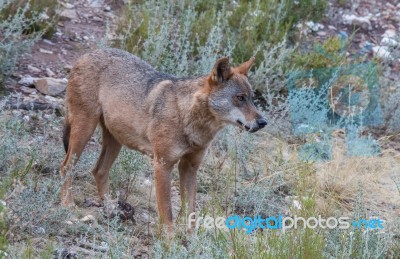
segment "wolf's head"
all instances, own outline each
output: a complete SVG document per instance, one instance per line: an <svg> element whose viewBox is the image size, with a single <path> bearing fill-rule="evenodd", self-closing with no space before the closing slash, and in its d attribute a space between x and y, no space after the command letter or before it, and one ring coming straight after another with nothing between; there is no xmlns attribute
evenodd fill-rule
<svg viewBox="0 0 400 259"><path fill-rule="evenodd" d="M216 118L224 122L238 126L250 132L255 132L267 125L266 119L262 116L253 103L253 91L247 76L249 70L255 58L254 57L239 66L234 68L230 67L228 58L225 57L218 60L215 64L211 73L208 78L209 92L208 102L212 112Z"/></svg>

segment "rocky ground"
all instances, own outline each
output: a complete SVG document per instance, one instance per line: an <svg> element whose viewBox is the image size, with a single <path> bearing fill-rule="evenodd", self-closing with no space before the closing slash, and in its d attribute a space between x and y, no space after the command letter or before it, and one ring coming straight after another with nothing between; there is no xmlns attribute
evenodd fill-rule
<svg viewBox="0 0 400 259"><path fill-rule="evenodd" d="M79 1L61 2L61 8L60 19L57 24L57 32L49 39L40 39L33 47L31 53L23 56L18 63L17 67L11 78L6 82L5 87L10 91L12 97L7 106L12 109L37 110L57 109L62 108L68 74L77 58L107 42L108 38L111 34L107 32L113 31L117 20L116 12L119 8L115 1L93 0L81 0Z"/></svg>

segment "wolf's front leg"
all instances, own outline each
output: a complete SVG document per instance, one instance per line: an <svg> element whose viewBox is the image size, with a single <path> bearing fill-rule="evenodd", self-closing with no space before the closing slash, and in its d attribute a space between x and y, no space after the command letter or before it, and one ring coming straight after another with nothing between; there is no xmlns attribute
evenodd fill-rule
<svg viewBox="0 0 400 259"><path fill-rule="evenodd" d="M171 201L171 180L170 176L173 164L163 160L164 159L155 157L154 160L154 176L156 192L156 196L158 212L161 224L167 225L169 234L173 233L173 221Z"/></svg>
<svg viewBox="0 0 400 259"><path fill-rule="evenodd" d="M186 155L181 158L178 166L180 178L180 193L182 202L181 203L181 209L178 217L185 217L186 221L189 213L195 212L195 205L197 189L197 171L200 165L205 152L205 150L200 150L202 151L197 151Z"/></svg>

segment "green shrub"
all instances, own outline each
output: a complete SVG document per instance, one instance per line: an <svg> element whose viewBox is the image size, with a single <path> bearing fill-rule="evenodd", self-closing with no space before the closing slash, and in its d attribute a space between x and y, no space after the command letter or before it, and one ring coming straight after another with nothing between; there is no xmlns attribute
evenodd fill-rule
<svg viewBox="0 0 400 259"><path fill-rule="evenodd" d="M19 9L23 9L26 8L24 15L27 20L36 20L25 28L23 32L27 34L35 33L40 31L45 37L49 37L53 35L56 30L56 26L58 19L58 12L59 4L57 0L18 0L14 1L8 1L8 5L3 9L1 11L2 16L6 19L13 17L18 13Z"/></svg>
<svg viewBox="0 0 400 259"><path fill-rule="evenodd" d="M43 32L33 32L28 35L24 35L25 32L31 28L35 24L42 19L33 12L31 12L31 16L29 19L26 15L29 11L29 6L27 5L21 8L16 9L14 13L5 11L12 6L11 1L1 1L0 4L0 87L1 89L5 75L9 75L13 70L20 55L28 51L35 41L40 38Z"/></svg>
<svg viewBox="0 0 400 259"><path fill-rule="evenodd" d="M327 0L320 0L294 1L290 0L280 1L275 0L261 1L240 1L229 3L220 0L211 2L202 0L194 1L147 1L141 4L134 1L124 10L120 24L117 31L124 36L116 45L141 56L142 51L152 52L145 43L156 32L163 33L167 22L172 21L173 29L167 32L171 39L184 30L186 37L185 45L192 51L189 60L194 60L202 55L200 48L207 45L217 23L219 27L218 32L222 48L232 49L228 54L237 62L243 62L256 53L258 49L264 47L266 43L275 44L282 41L298 21L307 19L318 20L323 16L327 4ZM179 49L174 49L177 54ZM163 63L163 58L158 61Z"/></svg>

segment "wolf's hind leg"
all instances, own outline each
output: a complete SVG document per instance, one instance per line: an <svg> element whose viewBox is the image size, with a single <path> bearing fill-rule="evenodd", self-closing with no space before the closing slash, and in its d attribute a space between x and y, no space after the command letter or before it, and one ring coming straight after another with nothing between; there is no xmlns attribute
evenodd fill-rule
<svg viewBox="0 0 400 259"><path fill-rule="evenodd" d="M101 122L102 130L102 148L100 156L92 173L94 175L99 196L104 199L104 195L108 193L109 188L108 184L109 176L109 171L111 167L118 155L121 149L121 145L112 135L106 127L103 121Z"/></svg>
<svg viewBox="0 0 400 259"><path fill-rule="evenodd" d="M73 167L79 159L83 151L86 144L90 139L98 123L99 119L98 117L89 117L85 116L79 117L77 116L71 117L72 117L67 123L70 128L67 153L63 162L61 166L61 175L63 179L63 184L61 190L61 202L62 206L66 207L74 204L71 191L71 188L73 176L71 174Z"/></svg>

